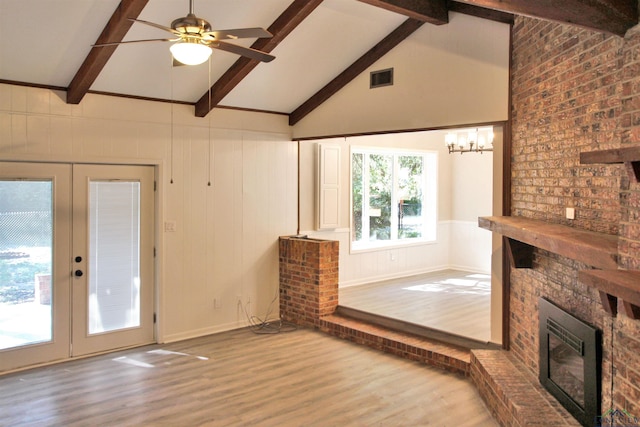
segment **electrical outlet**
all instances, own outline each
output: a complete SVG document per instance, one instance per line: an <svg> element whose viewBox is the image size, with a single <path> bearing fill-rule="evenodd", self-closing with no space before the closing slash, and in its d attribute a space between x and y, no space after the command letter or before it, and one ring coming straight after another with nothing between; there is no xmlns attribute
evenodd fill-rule
<svg viewBox="0 0 640 427"><path fill-rule="evenodd" d="M215 297L214 300L214 309L220 309L221 307L221 301L219 297Z"/></svg>

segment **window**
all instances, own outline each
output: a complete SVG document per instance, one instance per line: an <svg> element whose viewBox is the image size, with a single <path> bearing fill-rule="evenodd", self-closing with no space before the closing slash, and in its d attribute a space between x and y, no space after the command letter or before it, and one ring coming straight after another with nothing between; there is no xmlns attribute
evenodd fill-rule
<svg viewBox="0 0 640 427"><path fill-rule="evenodd" d="M433 152L406 152L375 149L353 148L351 157L352 249L366 249L435 240L436 210L436 164L437 154Z"/></svg>

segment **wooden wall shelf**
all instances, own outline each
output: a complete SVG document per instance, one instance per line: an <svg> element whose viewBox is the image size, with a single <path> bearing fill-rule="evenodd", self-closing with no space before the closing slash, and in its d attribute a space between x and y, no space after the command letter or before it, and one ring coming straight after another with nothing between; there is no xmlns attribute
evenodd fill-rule
<svg viewBox="0 0 640 427"><path fill-rule="evenodd" d="M547 223L539 220L512 216L479 217L479 226L505 236L512 265L516 268L531 268L533 263L533 248L537 247L578 261L601 270L582 270L578 272L578 280L588 286L598 289L603 307L611 316L616 316L618 311L618 298L621 302L620 306L627 316L636 320L640 319L640 271L618 270L618 236L576 229L565 225Z"/></svg>
<svg viewBox="0 0 640 427"><path fill-rule="evenodd" d="M640 146L629 146L631 147L626 147L588 152L584 152L580 153L580 164L618 164L623 163L627 165L627 170L629 171L630 179L640 182Z"/></svg>
<svg viewBox="0 0 640 427"><path fill-rule="evenodd" d="M533 248L537 247L578 261L593 267L604 269L618 269L618 241L617 236L577 229L564 225L547 223L539 220L512 216L479 217L479 226L509 238L508 242L513 266L517 268L531 268L532 262Z"/></svg>
<svg viewBox="0 0 640 427"><path fill-rule="evenodd" d="M617 299L623 301L621 305L626 315L633 319L640 320L640 271L620 270L581 270L578 277L579 281L589 286L597 288L599 291L603 306L606 311L613 316L616 316L618 308Z"/></svg>

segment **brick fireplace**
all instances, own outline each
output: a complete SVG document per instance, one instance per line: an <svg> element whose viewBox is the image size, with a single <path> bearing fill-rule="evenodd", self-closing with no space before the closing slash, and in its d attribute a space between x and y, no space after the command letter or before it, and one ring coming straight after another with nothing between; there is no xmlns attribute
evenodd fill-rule
<svg viewBox="0 0 640 427"><path fill-rule="evenodd" d="M601 409L601 331L581 321L545 299L539 298L539 358L540 362L539 379L542 385L578 420L585 426L593 426L596 419L603 413Z"/></svg>
<svg viewBox="0 0 640 427"><path fill-rule="evenodd" d="M580 163L581 153L640 145L640 29L637 25L622 38L540 20L518 17L513 29L512 75L512 148L511 215L617 237L617 247L614 269L640 270L640 184L634 177L631 164ZM537 377L540 368L539 347L538 300L542 297L602 331L602 411L620 411L640 418L640 320L634 320L633 308L620 298L608 300L613 305L608 307L602 293L578 272L595 268L593 264L571 258L550 250L536 248L531 255L531 268L511 269L509 353ZM576 220L565 219L565 207L575 207ZM631 282L630 288L640 294L640 283Z"/></svg>

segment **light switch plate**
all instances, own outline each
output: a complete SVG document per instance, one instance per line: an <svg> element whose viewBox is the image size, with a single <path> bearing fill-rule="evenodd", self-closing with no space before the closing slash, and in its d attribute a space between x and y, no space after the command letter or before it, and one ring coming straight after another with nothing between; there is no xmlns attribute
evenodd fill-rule
<svg viewBox="0 0 640 427"><path fill-rule="evenodd" d="M571 207L567 207L566 210L566 218L571 220L575 219L575 208Z"/></svg>

